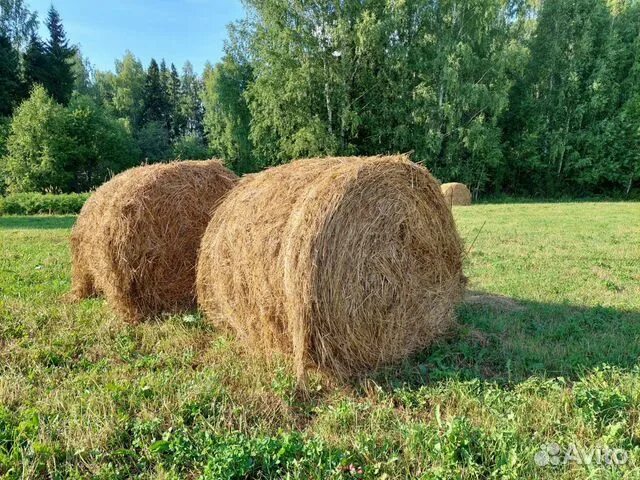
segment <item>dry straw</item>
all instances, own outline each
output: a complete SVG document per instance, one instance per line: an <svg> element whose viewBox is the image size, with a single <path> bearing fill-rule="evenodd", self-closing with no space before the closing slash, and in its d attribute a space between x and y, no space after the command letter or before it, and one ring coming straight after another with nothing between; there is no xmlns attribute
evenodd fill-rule
<svg viewBox="0 0 640 480"><path fill-rule="evenodd" d="M217 160L204 161L186 161L137 167L119 174L96 190L83 207L72 231L71 244L73 265L72 276L72 297L81 298L102 293L114 310L127 320L133 322L161 312L177 312L193 307L195 303L195 265L200 241L216 205L235 183L236 177Z"/></svg>
<svg viewBox="0 0 640 480"><path fill-rule="evenodd" d="M462 297L465 281L462 271L462 246L450 211L445 203L438 184L425 169L402 156L387 157L307 159L298 161L243 178L216 211L203 238L197 272L198 301L208 317L218 324L230 326L251 350L268 356L276 349L292 356L300 379L304 377L304 367L314 366L343 377L354 375L403 358L425 347L447 330L453 322L454 306Z"/></svg>
<svg viewBox="0 0 640 480"><path fill-rule="evenodd" d="M441 187L442 193L445 197L447 205L451 206L454 205L471 205L472 201L472 196L470 191L467 186L461 183L453 182L442 184Z"/></svg>

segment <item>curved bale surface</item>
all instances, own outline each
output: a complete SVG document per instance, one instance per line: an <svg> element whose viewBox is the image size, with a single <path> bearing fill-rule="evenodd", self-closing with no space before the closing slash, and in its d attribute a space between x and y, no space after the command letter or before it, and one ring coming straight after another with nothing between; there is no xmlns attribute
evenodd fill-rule
<svg viewBox="0 0 640 480"><path fill-rule="evenodd" d="M453 182L451 183L446 183L441 185L442 194L444 195L446 203L450 206L457 205L464 206L472 204L472 195L467 186L461 183Z"/></svg>
<svg viewBox="0 0 640 480"><path fill-rule="evenodd" d="M391 157L310 159L297 161L243 178L215 212L202 241L197 276L198 301L206 315L217 324L230 326L251 350L268 355L274 348L293 356L299 380L304 380L304 367L311 366L327 370L340 377L348 377L403 358L427 346L450 327L454 319L454 306L462 298L465 282L462 267L462 247L450 210L445 203L437 183L426 170L402 156Z"/></svg>
<svg viewBox="0 0 640 480"><path fill-rule="evenodd" d="M84 205L72 230L71 239L72 263L72 296L78 299L97 294L103 294L113 309L127 321L136 322L148 316L163 312L180 312L195 305L195 268L200 241L215 208L221 199L235 184L236 176L216 160L204 161L186 161L136 167L119 174L97 189Z"/></svg>

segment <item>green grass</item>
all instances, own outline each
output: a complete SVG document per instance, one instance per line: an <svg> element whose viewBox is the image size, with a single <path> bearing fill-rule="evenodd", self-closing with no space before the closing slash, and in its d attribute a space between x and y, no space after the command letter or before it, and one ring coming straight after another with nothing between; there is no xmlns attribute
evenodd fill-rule
<svg viewBox="0 0 640 480"><path fill-rule="evenodd" d="M326 378L313 377L314 392L303 398L295 391L295 383L282 360L271 366L247 360L233 340L208 326L197 314L167 317L138 326L124 325L98 298L71 305L62 298L70 286L68 236L74 217L0 217L0 475L9 478L416 478L640 478L640 203L565 203L561 204L481 205L456 209L455 216L468 248L466 271L474 296L458 310L460 327L445 341L403 363L349 385L332 385ZM625 466L569 465L537 467L533 455L548 442L592 448L603 445L626 450L631 458Z"/></svg>

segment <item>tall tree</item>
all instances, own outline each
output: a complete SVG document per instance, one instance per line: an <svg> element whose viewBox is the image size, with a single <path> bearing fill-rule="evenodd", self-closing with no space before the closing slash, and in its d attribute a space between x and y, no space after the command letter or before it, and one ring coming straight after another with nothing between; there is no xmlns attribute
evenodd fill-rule
<svg viewBox="0 0 640 480"><path fill-rule="evenodd" d="M115 117L125 119L131 126L132 130L137 130L142 125L145 102L145 89L146 75L141 62L131 52L127 51L121 60L115 60L115 72L96 72L96 88L100 99L106 107Z"/></svg>
<svg viewBox="0 0 640 480"><path fill-rule="evenodd" d="M254 163L253 148L250 139L250 113L244 94L251 77L251 67L247 64L241 65L237 63L233 56L227 54L214 68L207 64L204 74L204 86L202 98L205 107L204 126L209 146L214 154L224 159L229 166L238 173L244 173L258 169Z"/></svg>
<svg viewBox="0 0 640 480"><path fill-rule="evenodd" d="M45 49L47 56L47 79L45 86L55 100L64 105L69 102L75 81L73 69L73 62L75 55L75 48L69 46L59 13L52 5L48 12L46 23L50 37L46 45Z"/></svg>
<svg viewBox="0 0 640 480"><path fill-rule="evenodd" d="M182 113L181 106L181 84L180 77L174 64L172 63L166 77L165 89L167 94L168 110L168 127L171 139L175 139L184 134L185 126L185 120Z"/></svg>
<svg viewBox="0 0 640 480"><path fill-rule="evenodd" d="M7 37L14 47L20 51L24 50L32 37L37 31L38 23L36 13L30 11L26 3L22 0L0 0L0 31Z"/></svg>
<svg viewBox="0 0 640 480"><path fill-rule="evenodd" d="M161 71L155 59L152 59L148 68L145 81L144 91L143 118L143 122L161 122L166 128L168 102Z"/></svg>
<svg viewBox="0 0 640 480"><path fill-rule="evenodd" d="M632 147L621 136L633 115L622 120L619 115L629 93L633 91L633 82L627 83L633 62L633 44L638 34L638 26L626 21L624 11L637 12L637 2L626 0L606 2L602 0L578 0L571 2L546 0L540 10L536 31L531 43L531 57L523 76L511 95L511 111L505 126L512 180L511 185L518 191L547 195L562 193L577 196L607 191L617 182L617 190L633 181L632 168L621 165L618 160L629 156L622 153L619 146Z"/></svg>
<svg viewBox="0 0 640 480"><path fill-rule="evenodd" d="M95 95L94 84L94 73L92 65L87 57L83 57L82 52L78 49L76 49L72 63L72 69L74 81L73 91L83 95Z"/></svg>
<svg viewBox="0 0 640 480"><path fill-rule="evenodd" d="M27 89L30 90L36 85L40 85L45 86L49 80L48 61L45 46L37 35L33 33L29 41L24 57L24 78Z"/></svg>
<svg viewBox="0 0 640 480"><path fill-rule="evenodd" d="M180 81L181 85L180 106L181 115L184 120L184 125L185 133L190 135L203 136L203 125L204 107L202 103L201 97L203 85L202 81L193 70L193 66L190 62L186 62L183 67Z"/></svg>
<svg viewBox="0 0 640 480"><path fill-rule="evenodd" d="M500 130L497 123L506 106L512 80L508 74L522 54L513 40L512 25L517 24L521 14L511 1L503 0L440 1L410 0L399 2L321 2L266 0L249 0L251 24L238 29L251 59L254 80L248 85L246 94L251 115L251 138L261 162L276 163L300 156L330 154L365 154L414 150L414 159L425 162L443 180L454 179L472 184L478 192L490 181L502 162Z"/></svg>
<svg viewBox="0 0 640 480"><path fill-rule="evenodd" d="M0 117L11 115L14 107L18 104L21 99L23 90L19 72L19 54L12 44L8 36L0 33Z"/></svg>

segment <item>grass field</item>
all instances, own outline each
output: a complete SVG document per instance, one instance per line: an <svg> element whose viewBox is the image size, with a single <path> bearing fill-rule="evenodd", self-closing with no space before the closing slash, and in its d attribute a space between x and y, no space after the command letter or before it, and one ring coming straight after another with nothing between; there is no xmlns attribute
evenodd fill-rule
<svg viewBox="0 0 640 480"><path fill-rule="evenodd" d="M315 374L311 395L301 398L282 360L273 365L247 360L233 340L209 327L197 314L168 317L138 326L127 326L114 317L99 298L69 305L62 297L70 289L68 236L75 217L0 217L0 474L10 478L328 478L640 478L640 203L568 203L564 204L484 205L455 209L458 226L470 250L465 267L472 293L459 310L459 328L444 342L406 362L349 385L336 385ZM599 446L624 450L629 457L625 465L607 465L604 457L583 463L537 466L533 455L552 441L564 448L574 443L584 453Z"/></svg>

